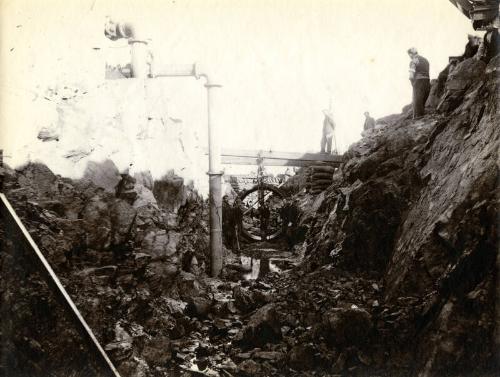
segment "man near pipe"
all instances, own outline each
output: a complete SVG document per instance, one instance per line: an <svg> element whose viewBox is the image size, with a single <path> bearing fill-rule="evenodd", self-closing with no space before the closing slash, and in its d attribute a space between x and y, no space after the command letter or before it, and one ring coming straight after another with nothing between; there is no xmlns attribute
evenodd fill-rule
<svg viewBox="0 0 500 377"><path fill-rule="evenodd" d="M227 195L224 195L222 201L222 232L226 247L231 249L234 247L235 235L234 218L233 213L233 209L230 203Z"/></svg>
<svg viewBox="0 0 500 377"><path fill-rule="evenodd" d="M238 252L241 250L240 243L241 236L243 228L243 204L240 197L237 197L234 202L232 212L233 210L233 216L234 224L231 226L234 226L235 230L234 234L235 248Z"/></svg>
<svg viewBox="0 0 500 377"><path fill-rule="evenodd" d="M423 116L425 112L425 104L430 92L429 63L427 59L419 55L416 48L413 47L407 50L410 60L409 78L413 88L413 98L412 102L413 106L413 119Z"/></svg>

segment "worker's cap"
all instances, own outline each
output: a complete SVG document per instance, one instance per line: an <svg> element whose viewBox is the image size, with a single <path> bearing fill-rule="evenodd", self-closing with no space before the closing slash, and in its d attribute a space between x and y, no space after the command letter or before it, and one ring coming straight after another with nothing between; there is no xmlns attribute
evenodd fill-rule
<svg viewBox="0 0 500 377"><path fill-rule="evenodd" d="M364 115L369 115L369 113L370 112L366 111L365 110Z"/></svg>
<svg viewBox="0 0 500 377"><path fill-rule="evenodd" d="M412 47L408 49L407 52L408 54L412 54L413 55L418 54L418 52L416 48L414 47Z"/></svg>

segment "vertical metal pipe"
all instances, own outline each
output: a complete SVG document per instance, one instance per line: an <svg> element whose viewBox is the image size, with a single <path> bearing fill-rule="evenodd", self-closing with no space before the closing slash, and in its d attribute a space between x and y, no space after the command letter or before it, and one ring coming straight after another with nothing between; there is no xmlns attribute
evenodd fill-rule
<svg viewBox="0 0 500 377"><path fill-rule="evenodd" d="M131 57L132 77L137 78L147 78L149 74L148 56L148 44L145 40L130 39L129 43L131 47Z"/></svg>
<svg viewBox="0 0 500 377"><path fill-rule="evenodd" d="M223 262L222 247L222 204L221 181L222 173L221 168L220 145L220 139L218 133L218 124L216 118L216 110L218 90L221 86L208 81L205 86L207 89L207 99L209 147L209 189L210 233L211 271L211 277L218 277L222 269Z"/></svg>
<svg viewBox="0 0 500 377"><path fill-rule="evenodd" d="M212 82L206 71L197 72L196 65L168 67L165 72L156 72L155 67L148 62L148 54L147 41L136 39L139 34L132 23L115 23L109 18L105 25L105 36L113 41L122 38L128 38L131 49L132 78L140 78L170 76L193 76L197 78L205 77L207 81L205 86L207 90L208 112L209 154L209 189L210 225L211 275L216 278L221 272L223 263L222 246L222 204L221 181L222 174L221 167L221 157L217 122L215 118L217 102L217 89L222 86Z"/></svg>

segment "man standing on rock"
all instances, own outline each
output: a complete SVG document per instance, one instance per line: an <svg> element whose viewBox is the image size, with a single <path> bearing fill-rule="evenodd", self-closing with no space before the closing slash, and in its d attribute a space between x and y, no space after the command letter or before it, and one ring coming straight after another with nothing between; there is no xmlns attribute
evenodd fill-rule
<svg viewBox="0 0 500 377"><path fill-rule="evenodd" d="M372 118L367 110L364 114L365 118L364 127L364 131L366 131L373 130L375 127L375 121L373 117Z"/></svg>
<svg viewBox="0 0 500 377"><path fill-rule="evenodd" d="M475 56L479 48L481 42L480 38L474 35L470 34L468 34L467 39L468 37L468 41L465 47L465 50L463 54L460 58L460 62L461 61L471 58Z"/></svg>
<svg viewBox="0 0 500 377"><path fill-rule="evenodd" d="M323 110L325 117L323 123L322 135L321 144L321 153L326 153L331 154L332 146L332 142L334 134L335 124L331 112L327 110Z"/></svg>
<svg viewBox="0 0 500 377"><path fill-rule="evenodd" d="M419 55L416 48L412 47L407 52L411 59L410 63L409 76L413 89L413 119L423 116L425 112L425 104L430 92L429 63L427 59Z"/></svg>

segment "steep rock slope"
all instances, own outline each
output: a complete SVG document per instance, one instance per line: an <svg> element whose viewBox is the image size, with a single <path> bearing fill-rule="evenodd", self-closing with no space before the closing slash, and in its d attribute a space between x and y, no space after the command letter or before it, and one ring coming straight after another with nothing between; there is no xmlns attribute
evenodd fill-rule
<svg viewBox="0 0 500 377"><path fill-rule="evenodd" d="M406 113L381 119L382 126L351 147L342 170L334 178L334 184L316 200L318 215L303 219L310 227L307 239L305 268L311 271L327 263L354 272L376 276L383 282L384 305L402 308L392 321L393 329L383 326L379 330L381 343L399 343L398 353L407 359L400 364L411 370L412 375L432 376L449 375L481 375L492 371L495 354L494 338L496 281L498 190L498 152L500 144L499 78L500 60L498 56L487 64L470 60L463 61L449 77L438 110L413 122ZM404 331L398 330L398 323L404 327Z"/></svg>

